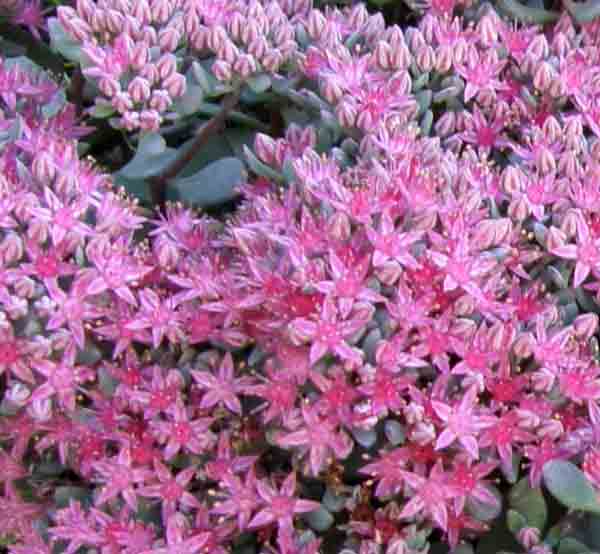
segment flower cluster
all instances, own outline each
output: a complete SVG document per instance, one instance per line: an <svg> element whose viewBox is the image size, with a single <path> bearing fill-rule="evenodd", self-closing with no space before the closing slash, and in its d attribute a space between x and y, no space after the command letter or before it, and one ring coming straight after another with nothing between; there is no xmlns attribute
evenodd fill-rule
<svg viewBox="0 0 600 554"><path fill-rule="evenodd" d="M189 40L200 56L212 50L214 75L231 87L265 72L307 84L302 92L280 87L273 91L324 119L323 127L290 125L282 138L256 136L255 177L241 187L243 201L225 221L202 217L177 203L152 219L88 160L79 159L76 139L85 133L59 88L34 67L7 60L0 65L0 376L3 381L0 429L0 534L11 539L10 554L90 551L111 554L251 553L314 554L332 540L337 551L398 554L427 552L429 541L441 536L451 547L484 533L507 507L515 539L529 552L548 552L552 545L542 541L546 515L532 514L518 495L543 503L541 484L554 492L549 466L559 461L582 478L595 496L600 488L600 354L597 335L600 298L600 160L598 107L598 39L594 26L576 27L567 15L548 29L509 26L488 6L474 24L432 10L413 28L389 27L362 7L317 11L304 2L78 1L77 9L60 8L60 21L92 63L85 68L129 128L158 129L172 99L184 93L184 78L175 52ZM325 149L324 128L339 140Z"/></svg>

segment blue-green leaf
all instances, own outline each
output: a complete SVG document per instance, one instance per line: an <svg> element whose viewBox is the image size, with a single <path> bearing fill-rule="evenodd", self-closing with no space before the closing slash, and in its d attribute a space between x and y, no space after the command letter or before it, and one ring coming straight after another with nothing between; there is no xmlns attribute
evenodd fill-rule
<svg viewBox="0 0 600 554"><path fill-rule="evenodd" d="M195 206L206 207L218 205L233 199L237 194L237 188L242 182L245 176L244 164L238 159L233 157L227 157L214 162L205 167L193 175L175 180L167 186L167 200L182 201Z"/></svg>
<svg viewBox="0 0 600 554"><path fill-rule="evenodd" d="M145 135L140 139L136 153L131 161L121 168L117 174L131 180L148 178L159 174L175 159L178 153L176 149L167 147L164 139L159 133L150 133Z"/></svg>
<svg viewBox="0 0 600 554"><path fill-rule="evenodd" d="M548 489L556 499L568 508L596 513L600 513L600 504L598 501L596 492L581 470L572 463L564 460L553 460L546 463L543 468L544 483Z"/></svg>
<svg viewBox="0 0 600 554"><path fill-rule="evenodd" d="M60 22L56 17L52 17L47 20L48 31L50 36L50 42L51 48L62 55L69 60L77 63L81 61L82 54L81 49L81 45L77 42L65 31Z"/></svg>

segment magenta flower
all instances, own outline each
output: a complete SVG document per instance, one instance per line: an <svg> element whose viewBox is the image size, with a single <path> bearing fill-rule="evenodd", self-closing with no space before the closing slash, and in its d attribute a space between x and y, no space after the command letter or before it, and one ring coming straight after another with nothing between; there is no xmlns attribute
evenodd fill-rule
<svg viewBox="0 0 600 554"><path fill-rule="evenodd" d="M64 352L60 362L54 362L46 360L35 360L34 369L46 378L46 382L37 388L30 397L30 402L41 401L56 396L61 407L68 412L74 411L76 406L76 394L82 383L93 380L95 376L94 372L85 366L79 366L75 364L77 350L74 345L70 345Z"/></svg>
<svg viewBox="0 0 600 554"><path fill-rule="evenodd" d="M355 365L359 365L363 361L360 351L348 345L345 340L358 332L366 324L365 320L357 318L340 322L338 310L332 299L328 297L323 303L319 319L315 321L303 318L298 318L292 321L290 325L294 333L304 341L311 341L310 362L312 366L326 354L331 353Z"/></svg>
<svg viewBox="0 0 600 554"><path fill-rule="evenodd" d="M189 509L197 508L200 504L197 498L186 490L196 473L196 469L192 467L187 468L174 476L168 468L156 459L154 462L154 474L158 479L159 483L148 485L141 487L137 491L139 495L151 498L155 498L161 500L161 510L163 522L166 524L175 513L178 507L183 507Z"/></svg>
<svg viewBox="0 0 600 554"><path fill-rule="evenodd" d="M336 459L345 459L353 449L353 443L346 434L337 430L337 425L333 424L326 418L319 417L314 407L303 405L302 412L305 427L289 434L285 434L278 439L278 444L284 448L301 447L308 450L311 471L314 476L318 476L325 463L329 453L333 454Z"/></svg>
<svg viewBox="0 0 600 554"><path fill-rule="evenodd" d="M457 440L473 460L477 460L479 456L479 449L477 437L482 430L492 426L496 421L496 417L484 415L475 415L474 410L477 406L478 395L476 387L472 386L465 392L459 405L453 406L435 400L431 402L432 407L436 414L443 422L444 429L436 441L436 450L445 449Z"/></svg>
<svg viewBox="0 0 600 554"><path fill-rule="evenodd" d="M257 481L256 488L263 505L259 512L253 517L248 526L251 529L263 527L272 523L276 523L280 533L293 530L293 520L295 515L310 512L320 508L320 503L302 499L296 497L296 473L291 473L283 482L280 489L278 490L263 480Z"/></svg>
<svg viewBox="0 0 600 554"><path fill-rule="evenodd" d="M200 388L206 390L201 400L200 407L206 409L221 404L234 413L242 415L242 408L239 396L247 387L253 383L253 379L246 377L235 378L233 358L229 352L223 358L216 377L207 371L193 371L192 376Z"/></svg>

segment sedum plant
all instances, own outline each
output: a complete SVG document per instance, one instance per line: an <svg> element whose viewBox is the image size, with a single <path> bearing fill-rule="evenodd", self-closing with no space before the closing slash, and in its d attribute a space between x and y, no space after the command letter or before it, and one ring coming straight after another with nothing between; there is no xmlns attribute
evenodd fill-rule
<svg viewBox="0 0 600 554"><path fill-rule="evenodd" d="M482 552L573 553L600 550L600 366L598 336L600 258L597 22L581 23L565 13L545 27L513 24L487 4L460 16L452 6L433 5L414 27L389 26L362 6L319 10L302 1L198 2L84 2L62 8L47 23L53 47L76 64L87 81L77 107L45 72L24 58L5 58L0 65L0 392L0 537L9 554L262 554ZM132 142L133 157L112 176L82 152L100 118L106 118ZM156 209L150 210L121 187L141 183L152 188ZM238 203L217 218L196 209L234 198ZM229 138L230 155L208 156L223 135ZM265 105L281 115L283 130L266 123ZM244 124L255 130L233 143L230 134ZM188 126L202 117L203 124L190 138Z"/></svg>

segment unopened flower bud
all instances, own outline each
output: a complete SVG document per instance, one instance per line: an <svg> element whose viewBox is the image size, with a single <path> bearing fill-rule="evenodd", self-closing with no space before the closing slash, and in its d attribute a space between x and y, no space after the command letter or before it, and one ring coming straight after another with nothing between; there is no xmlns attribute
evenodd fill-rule
<svg viewBox="0 0 600 554"><path fill-rule="evenodd" d="M246 46L250 44L260 36L260 31L255 21L249 20L243 27L241 31L241 42Z"/></svg>
<svg viewBox="0 0 600 554"><path fill-rule="evenodd" d="M221 60L233 65L239 56L240 52L233 42L227 40L221 44L217 52L217 57Z"/></svg>
<svg viewBox="0 0 600 554"><path fill-rule="evenodd" d="M487 48L492 46L498 41L498 23L495 18L489 15L485 15L480 20L477 29L480 39L481 44Z"/></svg>
<svg viewBox="0 0 600 554"><path fill-rule="evenodd" d="M55 176L56 170L53 158L49 153L43 151L36 154L32 164L32 171L33 175L38 182L42 183L46 186L50 185Z"/></svg>
<svg viewBox="0 0 600 554"><path fill-rule="evenodd" d="M36 290L36 284L34 280L28 277L21 277L16 280L13 285L15 291L17 295L21 298L32 298Z"/></svg>
<svg viewBox="0 0 600 554"><path fill-rule="evenodd" d="M186 81L184 76L178 73L174 73L165 80L164 80L162 84L164 89L167 90L171 98L177 98L181 96L185 93L186 87Z"/></svg>
<svg viewBox="0 0 600 554"><path fill-rule="evenodd" d="M537 431L537 435L542 438L548 438L552 440L557 440L563 436L565 431L562 422L556 419L549 419L541 424Z"/></svg>
<svg viewBox="0 0 600 554"><path fill-rule="evenodd" d="M261 59L261 64L264 70L270 73L274 73L278 71L284 61L283 56L279 50L275 49L269 49Z"/></svg>
<svg viewBox="0 0 600 554"><path fill-rule="evenodd" d="M524 333L516 339L513 345L513 350L515 354L518 358L527 358L531 356L533 352L533 337L528 333Z"/></svg>
<svg viewBox="0 0 600 554"><path fill-rule="evenodd" d="M165 111L169 108L172 103L172 99L167 91L162 89L157 89L152 92L152 95L149 103L149 107L161 113Z"/></svg>
<svg viewBox="0 0 600 554"><path fill-rule="evenodd" d="M123 114L133 108L133 102L131 98L128 93L124 92L120 92L113 97L111 104L119 113Z"/></svg>
<svg viewBox="0 0 600 554"><path fill-rule="evenodd" d="M533 83L536 89L541 92L546 92L549 88L554 78L554 72L550 64L544 61L539 64L535 70L533 78Z"/></svg>
<svg viewBox="0 0 600 554"><path fill-rule="evenodd" d="M115 34L122 32L124 19L122 14L112 9L108 9L106 17L106 24L109 31Z"/></svg>
<svg viewBox="0 0 600 554"><path fill-rule="evenodd" d="M308 34L312 40L316 41L319 40L326 26L327 22L326 18L320 10L313 9L310 13L307 19L306 27Z"/></svg>
<svg viewBox="0 0 600 554"><path fill-rule="evenodd" d="M134 0L132 8L132 14L141 25L149 25L152 21L152 13L148 4L147 0Z"/></svg>
<svg viewBox="0 0 600 554"><path fill-rule="evenodd" d="M155 23L162 24L166 23L169 19L171 15L173 7L172 6L170 0L154 0L151 7L152 18Z"/></svg>
<svg viewBox="0 0 600 554"><path fill-rule="evenodd" d="M42 400L35 400L29 404L27 411L32 418L38 422L47 422L51 418L52 414L52 405L50 399L44 399Z"/></svg>
<svg viewBox="0 0 600 554"><path fill-rule="evenodd" d="M434 425L429 423L422 422L418 422L413 428L410 434L410 439L420 445L424 445L432 443L436 438L436 433Z"/></svg>
<svg viewBox="0 0 600 554"><path fill-rule="evenodd" d="M549 149L545 147L541 147L538 152L538 156L536 161L538 169L540 170L542 174L546 175L550 173L554 173L556 170L556 161L553 154Z"/></svg>
<svg viewBox="0 0 600 554"><path fill-rule="evenodd" d="M158 36L158 42L160 47L163 52L174 52L177 48L181 40L181 32L177 29L172 26L166 28L161 30Z"/></svg>
<svg viewBox="0 0 600 554"><path fill-rule="evenodd" d="M130 64L134 71L139 71L148 63L149 59L149 46L146 42L142 42L135 44L133 49Z"/></svg>
<svg viewBox="0 0 600 554"><path fill-rule="evenodd" d="M588 480L597 488L600 488L600 449L593 447L585 453L582 466L583 471Z"/></svg>
<svg viewBox="0 0 600 554"><path fill-rule="evenodd" d="M520 169L512 165L508 165L502 172L501 181L502 188L507 194L512 195L523 190L525 181L525 177Z"/></svg>
<svg viewBox="0 0 600 554"><path fill-rule="evenodd" d="M530 213L530 209L528 204L524 196L519 196L511 201L508 207L507 212L510 218L518 222L522 222L528 217Z"/></svg>
<svg viewBox="0 0 600 554"><path fill-rule="evenodd" d="M556 379L555 374L546 368L543 368L534 372L531 377L531 383L534 390L538 392L547 394L551 391L555 383Z"/></svg>
<svg viewBox="0 0 600 554"><path fill-rule="evenodd" d="M159 78L164 81L166 79L176 72L177 66L176 58L172 53L167 53L162 55L156 63L156 69L157 69Z"/></svg>
<svg viewBox="0 0 600 554"><path fill-rule="evenodd" d="M17 262L23 257L24 251L23 239L17 233L9 232L0 245L0 254L3 262L6 265Z"/></svg>
<svg viewBox="0 0 600 554"><path fill-rule="evenodd" d="M273 165L275 161L276 142L268 135L261 133L257 133L254 143L254 149L259 159L267 165Z"/></svg>
<svg viewBox="0 0 600 554"><path fill-rule="evenodd" d="M172 241L167 239L158 240L154 243L153 247L160 266L168 270L173 268L177 265L179 258L179 250L176 244Z"/></svg>
<svg viewBox="0 0 600 554"><path fill-rule="evenodd" d="M333 79L329 78L323 83L322 88L322 92L324 97L330 104L335 105L339 102L343 95L343 90L337 81Z"/></svg>
<svg viewBox="0 0 600 554"><path fill-rule="evenodd" d="M234 12L231 17L228 23L229 34L234 41L240 42L242 34L242 29L246 26L247 22L246 18L239 12Z"/></svg>
<svg viewBox="0 0 600 554"><path fill-rule="evenodd" d="M135 77L130 83L128 87L128 92L131 98L134 103L143 103L150 98L151 91L149 83L144 78L140 77Z"/></svg>
<svg viewBox="0 0 600 554"><path fill-rule="evenodd" d="M214 52L218 52L223 46L226 42L231 42L229 38L225 29L222 26L216 25L207 32L206 45Z"/></svg>
<svg viewBox="0 0 600 554"><path fill-rule="evenodd" d="M252 55L248 54L241 54L235 61L233 65L233 69L242 79L246 79L252 75L257 72L258 67L255 59Z"/></svg>
<svg viewBox="0 0 600 554"><path fill-rule="evenodd" d="M139 115L139 126L141 130L154 132L159 130L161 121L161 118L159 114L156 110L142 110Z"/></svg>
<svg viewBox="0 0 600 554"><path fill-rule="evenodd" d="M526 550L530 550L532 548L540 542L540 530L535 527L524 527L519 530L517 537L519 542Z"/></svg>
<svg viewBox="0 0 600 554"><path fill-rule="evenodd" d="M392 48L387 42L383 41L379 41L376 46L373 52L373 57L379 68L384 70L388 70L392 69L391 59L392 53Z"/></svg>
<svg viewBox="0 0 600 554"><path fill-rule="evenodd" d="M435 66L436 70L440 73L446 73L450 71L453 65L454 61L454 51L450 45L442 45L437 49L436 54L436 62Z"/></svg>
<svg viewBox="0 0 600 554"><path fill-rule="evenodd" d="M336 108L336 115L338 120L343 128L349 129L354 127L357 120L357 111L356 107L353 102L349 101L343 98Z"/></svg>
<svg viewBox="0 0 600 554"><path fill-rule="evenodd" d="M435 52L430 45L425 45L424 47L420 48L416 51L415 58L417 65L421 71L426 72L431 71L434 67L436 63L436 57Z"/></svg>
<svg viewBox="0 0 600 554"><path fill-rule="evenodd" d="M247 49L248 53L252 55L256 59L261 59L265 56L269 49L269 46L266 40L263 36L260 36L249 44Z"/></svg>
<svg viewBox="0 0 600 554"><path fill-rule="evenodd" d="M126 130L133 131L139 129L139 113L130 111L126 111L128 112L123 113L121 117L121 123Z"/></svg>

